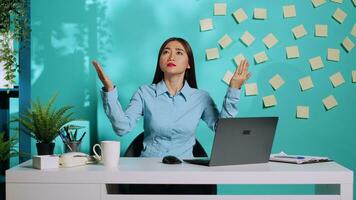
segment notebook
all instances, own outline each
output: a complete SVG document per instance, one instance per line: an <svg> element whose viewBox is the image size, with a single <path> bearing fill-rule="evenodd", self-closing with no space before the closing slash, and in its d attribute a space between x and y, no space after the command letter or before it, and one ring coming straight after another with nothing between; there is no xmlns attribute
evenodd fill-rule
<svg viewBox="0 0 356 200"><path fill-rule="evenodd" d="M250 117L248 118L223 118L218 120L210 159L206 158L187 159L183 159L183 161L193 164L212 166L218 166L231 165L244 164L265 163L269 161L271 151L276 128L277 127L278 117Z"/></svg>
<svg viewBox="0 0 356 200"><path fill-rule="evenodd" d="M298 155L289 155L283 152L281 152L277 154L272 154L270 157L270 161L279 162L289 163L298 164L317 163L322 162L326 162L333 161L327 157L314 156Z"/></svg>

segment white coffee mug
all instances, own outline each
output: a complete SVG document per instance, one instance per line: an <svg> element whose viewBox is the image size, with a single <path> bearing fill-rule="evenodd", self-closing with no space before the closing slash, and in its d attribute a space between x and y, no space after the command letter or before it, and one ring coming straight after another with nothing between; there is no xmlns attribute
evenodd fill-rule
<svg viewBox="0 0 356 200"><path fill-rule="evenodd" d="M116 141L103 141L99 143L101 144L95 144L93 147L93 151L96 157L100 159L100 161L104 166L109 167L115 167L117 166L119 162L120 152L120 142ZM101 155L99 156L95 149L97 147L99 147L101 151Z"/></svg>

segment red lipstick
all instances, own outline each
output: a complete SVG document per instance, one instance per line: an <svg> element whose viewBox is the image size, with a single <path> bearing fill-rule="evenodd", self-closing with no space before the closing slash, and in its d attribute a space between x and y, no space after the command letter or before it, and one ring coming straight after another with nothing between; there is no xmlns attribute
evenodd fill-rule
<svg viewBox="0 0 356 200"><path fill-rule="evenodd" d="M177 66L173 63L169 63L168 62L167 67L174 67Z"/></svg>

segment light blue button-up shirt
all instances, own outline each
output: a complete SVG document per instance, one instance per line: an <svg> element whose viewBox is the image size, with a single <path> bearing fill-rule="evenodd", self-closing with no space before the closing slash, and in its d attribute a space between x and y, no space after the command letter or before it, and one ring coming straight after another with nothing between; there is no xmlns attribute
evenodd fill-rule
<svg viewBox="0 0 356 200"><path fill-rule="evenodd" d="M208 92L190 87L186 81L181 90L174 96L170 95L163 79L158 84L146 85L141 86L132 97L126 111L123 110L119 102L116 88L109 92L101 91L103 102L105 112L111 122L114 131L121 136L131 131L135 126L140 117L144 116L144 134L143 149L141 153L141 157L162 157L168 155L173 155L182 158L193 158L192 150L195 143L195 131L200 119L206 122L210 129L215 130L218 118L231 118L236 116L238 110L237 105L240 98L240 90L229 87L226 94L220 114L213 100L208 93Z"/></svg>

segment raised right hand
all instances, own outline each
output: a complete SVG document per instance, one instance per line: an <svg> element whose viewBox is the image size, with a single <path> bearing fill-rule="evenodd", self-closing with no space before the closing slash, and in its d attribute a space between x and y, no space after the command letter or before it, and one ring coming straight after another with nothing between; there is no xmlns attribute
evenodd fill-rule
<svg viewBox="0 0 356 200"><path fill-rule="evenodd" d="M95 60L93 61L92 62L92 63L96 70L97 74L99 78L103 84L105 88L108 92L113 90L114 88L114 87L111 80L107 77L102 68L100 64Z"/></svg>

